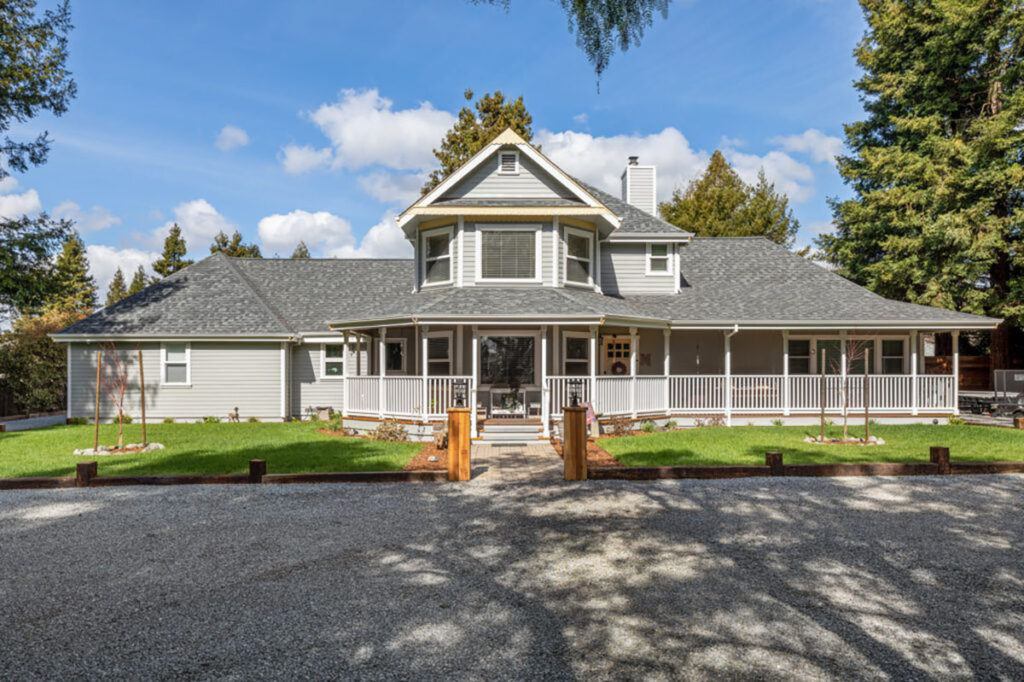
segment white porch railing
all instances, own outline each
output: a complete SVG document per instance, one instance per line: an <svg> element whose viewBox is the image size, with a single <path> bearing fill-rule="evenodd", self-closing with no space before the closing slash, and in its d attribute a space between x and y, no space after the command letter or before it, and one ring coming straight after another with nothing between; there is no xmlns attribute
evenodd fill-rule
<svg viewBox="0 0 1024 682"><path fill-rule="evenodd" d="M863 411L866 392L871 410L911 414L922 412L951 412L957 410L953 375L852 375L845 378L839 376L797 375L787 377L783 375L671 375L673 376L595 377L592 385L590 377L548 377L549 414L558 416L569 399L569 381L582 380L581 401L593 403L596 414L610 416L637 414L803 414L820 412L823 401L827 413ZM727 408L727 386L730 390L731 409Z"/></svg>
<svg viewBox="0 0 1024 682"><path fill-rule="evenodd" d="M465 379L468 388L466 398L468 402L473 394L473 378L468 376L431 376L426 378L426 391L424 392L424 378L420 376L352 376L345 378L344 413L356 416L370 416L382 418L419 419L440 418L447 414L448 408L456 405L455 385ZM427 402L424 411L424 398Z"/></svg>

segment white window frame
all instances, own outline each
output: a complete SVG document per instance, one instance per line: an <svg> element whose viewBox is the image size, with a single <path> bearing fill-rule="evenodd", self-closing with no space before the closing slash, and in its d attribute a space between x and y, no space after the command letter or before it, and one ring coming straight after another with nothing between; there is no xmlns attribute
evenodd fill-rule
<svg viewBox="0 0 1024 682"><path fill-rule="evenodd" d="M454 230L452 225L448 225L422 231L420 237L420 255L421 287L426 288L444 285L450 285L453 281L454 276L455 262L453 258L453 238ZM449 260L449 276L447 280L432 282L427 282L427 249L426 244L429 237L436 236L436 233L443 233L447 234L448 240L448 255L441 258L433 259L434 261L445 259Z"/></svg>
<svg viewBox="0 0 1024 682"><path fill-rule="evenodd" d="M407 374L408 359L407 348L407 339L403 338L386 338L384 343L385 347L385 357L380 360L384 363L385 375L403 375ZM391 370L387 369L386 361L387 357L387 344L400 344L402 349L401 354L402 363L400 369L396 370Z"/></svg>
<svg viewBox="0 0 1024 682"><path fill-rule="evenodd" d="M540 340L542 335L540 331L527 331L514 328L510 329L494 329L480 332L477 342L477 365L474 370L478 378L482 383L482 364L483 360L482 345L485 338L492 337L529 337L534 339L534 383L523 385L520 389L535 389L540 388L540 384L536 382L541 373L542 354L540 348L541 344ZM490 389L493 385L481 383L478 386L482 389Z"/></svg>
<svg viewBox="0 0 1024 682"><path fill-rule="evenodd" d="M586 362L587 371L581 375L571 375L583 377L589 376L591 363L594 359L590 357L590 334L586 332L565 331L562 335L560 366L560 373L565 376L570 376L566 370L566 366L569 362L576 363ZM567 354L568 339L579 339L587 341L587 357L585 361L577 360L569 360Z"/></svg>
<svg viewBox="0 0 1024 682"><path fill-rule="evenodd" d="M882 340L897 340L903 342L903 366L901 374L888 376L905 376L910 374L910 336L900 334L852 334L847 337L847 341L866 341L871 342L871 374L881 375L883 366L882 359ZM817 354L817 347L818 341L841 341L842 337L837 334L791 334L788 340L808 340L810 344L811 357L810 368L810 375L821 375L821 369Z"/></svg>
<svg viewBox="0 0 1024 682"><path fill-rule="evenodd" d="M429 376L453 376L454 361L453 334L451 331L433 331L426 334L428 341L428 351L426 357L423 358L424 365L427 369L426 374ZM431 375L429 369L431 364L435 363L439 364L444 361L440 359L431 359L429 356L429 338L446 338L448 342L447 373L442 375Z"/></svg>
<svg viewBox="0 0 1024 682"><path fill-rule="evenodd" d="M588 288L593 288L594 284L594 236L592 232L582 229L568 226L564 228L562 268L562 277L563 285L568 286L574 286ZM568 247L568 235L573 235L587 239L588 243L588 258L582 259L575 257L570 257L574 260L579 261L586 261L588 265L588 282L577 282L568 279L568 261L570 258Z"/></svg>
<svg viewBox="0 0 1024 682"><path fill-rule="evenodd" d="M884 341L902 341L901 366L901 374L904 375L910 374L909 370L910 356L910 345L911 341L909 337L899 336L882 336L876 337L873 363L877 374L884 374L884 359L898 357L883 355ZM886 375L889 376L898 376L896 375Z"/></svg>
<svg viewBox="0 0 1024 682"><path fill-rule="evenodd" d="M161 368L160 385L171 387L191 387L191 342L184 342L170 341L168 342L162 342L160 346L161 352ZM186 378L185 382L168 382L166 379L166 368L168 364L179 365L179 362L168 363L167 358L167 344L179 345L177 344L183 344L185 348L185 356Z"/></svg>
<svg viewBox="0 0 1024 682"><path fill-rule="evenodd" d="M520 174L520 158L518 150L499 150L497 157L497 162L498 166L497 170L497 174L502 175L516 175ZM514 156L515 164L515 171L507 171L503 170L502 156L509 155Z"/></svg>
<svg viewBox="0 0 1024 682"><path fill-rule="evenodd" d="M791 336L783 341L786 345L785 350L785 361L791 363L794 358L807 358L808 373L795 373L790 366L785 369L787 374L791 376L807 376L816 374L815 361L816 356L815 349L815 339L811 337ZM806 341L808 345L807 355L794 355L789 348L789 344L795 341Z"/></svg>
<svg viewBox="0 0 1024 682"><path fill-rule="evenodd" d="M481 224L477 226L475 238L475 278L476 282L487 284L492 283L521 284L542 283L542 225L536 224L508 223L510 224ZM485 232L497 232L499 231L515 231L522 232L533 231L535 236L535 276L531 278L484 278L482 272L482 247Z"/></svg>
<svg viewBox="0 0 1024 682"><path fill-rule="evenodd" d="M328 361L326 351L328 346L344 347L343 342L333 342L331 343L321 343L320 362L320 371L319 376L321 380L332 381L343 380L347 375L347 370L348 356L341 358L342 366L342 375L328 375L326 371L326 366ZM337 358L332 358L330 362L335 363L340 360Z"/></svg>
<svg viewBox="0 0 1024 682"><path fill-rule="evenodd" d="M649 276L665 276L670 277L674 275L673 254L673 244L666 242L646 242L645 274ZM666 263L666 271L655 271L651 269L652 258L664 259ZM655 244L666 247L666 252L665 256L652 256L652 248Z"/></svg>

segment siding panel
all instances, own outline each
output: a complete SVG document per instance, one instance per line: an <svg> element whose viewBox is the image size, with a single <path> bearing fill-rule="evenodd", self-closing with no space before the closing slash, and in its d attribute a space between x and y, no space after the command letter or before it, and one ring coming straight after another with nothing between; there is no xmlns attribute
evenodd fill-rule
<svg viewBox="0 0 1024 682"><path fill-rule="evenodd" d="M464 198L574 198L573 194L557 182L525 155L520 154L520 171L518 175L503 175L498 173L498 154L496 153L473 172L445 194L443 199Z"/></svg>
<svg viewBox="0 0 1024 682"><path fill-rule="evenodd" d="M670 294L675 292L675 277L646 275L646 245L603 242L601 249L601 285L604 292L611 295L622 294Z"/></svg>

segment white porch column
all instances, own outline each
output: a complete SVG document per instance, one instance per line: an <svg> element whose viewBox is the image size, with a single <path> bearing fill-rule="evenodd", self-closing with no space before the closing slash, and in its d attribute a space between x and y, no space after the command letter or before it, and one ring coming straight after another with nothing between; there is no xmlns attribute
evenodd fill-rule
<svg viewBox="0 0 1024 682"><path fill-rule="evenodd" d="M848 342L847 331L843 330L840 333L840 368L841 394L843 402L842 408L845 417L848 412L848 406L849 400L847 378L847 362L848 364L847 348Z"/></svg>
<svg viewBox="0 0 1024 682"><path fill-rule="evenodd" d="M637 381L636 379L638 366L638 330L634 327L629 328L630 336L630 411L633 418L637 417L636 403Z"/></svg>
<svg viewBox="0 0 1024 682"><path fill-rule="evenodd" d="M351 374L350 369L349 342L349 334L345 332L342 345L344 362L343 360L342 400L341 412L343 420L346 415L349 398L349 383L348 378Z"/></svg>
<svg viewBox="0 0 1024 682"><path fill-rule="evenodd" d="M783 416L789 416L791 408L790 384L789 369L789 330L784 330L782 334L783 342L783 412Z"/></svg>
<svg viewBox="0 0 1024 682"><path fill-rule="evenodd" d="M959 416L959 330L951 332L952 354L953 395L953 413Z"/></svg>
<svg viewBox="0 0 1024 682"><path fill-rule="evenodd" d="M595 400L597 395L596 386L596 381L598 361L597 350L598 326L589 326L590 339L589 337L589 364L590 401L593 406L596 414L597 409Z"/></svg>
<svg viewBox="0 0 1024 682"><path fill-rule="evenodd" d="M561 342L560 329L559 325L552 325L552 344L553 353L552 374L559 376L564 375L564 358L563 347Z"/></svg>
<svg viewBox="0 0 1024 682"><path fill-rule="evenodd" d="M385 351L387 328L383 327L379 329L378 348L378 417L382 419L385 411L385 380L384 382L386 364L385 359Z"/></svg>
<svg viewBox="0 0 1024 682"><path fill-rule="evenodd" d="M428 348L428 335L429 327L424 326L420 335L420 365L421 377L422 417L425 424L429 418L428 393L428 364L427 360Z"/></svg>
<svg viewBox="0 0 1024 682"><path fill-rule="evenodd" d="M471 437L478 437L477 415L477 389L479 377L479 335L477 326L473 325L471 331L471 374L470 389L468 399L468 407L470 408L471 422Z"/></svg>
<svg viewBox="0 0 1024 682"><path fill-rule="evenodd" d="M543 435L546 439L550 434L549 425L549 397L550 393L548 383L548 364L549 360L548 347L548 329L546 325L541 325L541 414Z"/></svg>
<svg viewBox="0 0 1024 682"><path fill-rule="evenodd" d="M724 377L725 387L724 404L726 425L731 427L732 421L732 394L731 371L731 338L734 332L731 331L724 334Z"/></svg>
<svg viewBox="0 0 1024 682"><path fill-rule="evenodd" d="M668 415L671 411L671 395L670 391L671 357L670 343L671 339L671 329L667 328L663 330L663 360L664 390L664 395L665 411Z"/></svg>
<svg viewBox="0 0 1024 682"><path fill-rule="evenodd" d="M912 415L917 415L919 402L918 391L918 333L915 329L910 335L911 355L911 378L912 382L911 399L911 407Z"/></svg>
<svg viewBox="0 0 1024 682"><path fill-rule="evenodd" d="M455 351L456 365L456 375L465 376L464 363L464 340L463 325L458 325L456 328L456 347Z"/></svg>

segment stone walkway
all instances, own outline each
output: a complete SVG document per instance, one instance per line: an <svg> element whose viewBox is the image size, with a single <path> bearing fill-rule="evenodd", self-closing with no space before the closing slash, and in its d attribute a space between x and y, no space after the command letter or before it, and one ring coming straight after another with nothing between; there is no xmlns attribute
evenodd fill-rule
<svg viewBox="0 0 1024 682"><path fill-rule="evenodd" d="M507 482L553 482L562 480L563 474L562 461L549 442L538 440L536 444L473 444L472 461L473 480L484 483Z"/></svg>

